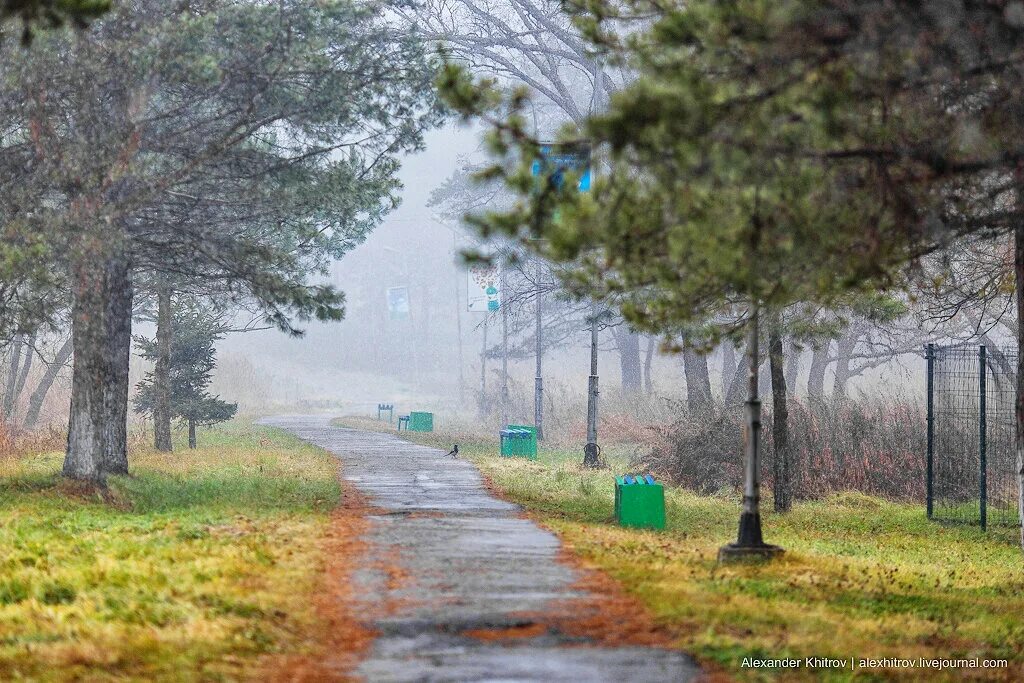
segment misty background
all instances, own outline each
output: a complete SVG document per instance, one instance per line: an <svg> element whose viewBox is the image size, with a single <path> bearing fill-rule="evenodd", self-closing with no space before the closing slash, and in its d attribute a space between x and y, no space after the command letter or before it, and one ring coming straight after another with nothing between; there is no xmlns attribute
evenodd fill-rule
<svg viewBox="0 0 1024 683"><path fill-rule="evenodd" d="M480 247L479 238L457 220L446 220L430 202L432 193L468 159L484 161L479 131L463 126L451 125L427 134L425 151L405 157L400 175L402 204L360 245L334 264L331 281L346 293L346 316L340 323L306 322L303 337L291 337L273 329L231 334L218 344L219 355L213 390L227 400L238 402L244 414L291 410L349 410L356 413L373 413L378 402L395 402L398 412L418 408L471 413L480 402L484 314L467 311L467 270L462 251ZM545 350L544 371L548 401L585 399L589 360L589 334L584 322L577 333ZM922 377L921 352L894 355L850 378L848 390L853 396L883 386L888 390L917 391L912 379ZM681 354L661 352L659 340L644 336L639 339L640 363L649 363L649 388L656 398L683 399L687 389ZM509 375L512 419L532 421L532 397L535 362L531 343L510 350ZM619 398L623 385L622 363L614 329L602 329L599 364L604 402ZM492 313L488 326L487 392L497 392L501 381L501 317ZM720 347L706 356L713 392L724 393L725 375L735 372L737 359ZM389 320L386 296L388 287L409 287L411 319ZM796 395L804 394L814 350L808 345L795 355ZM512 337L533 335L531 315L510 322ZM827 392L833 388L836 369L829 367L824 378ZM139 358L134 358L133 379L143 371ZM150 334L145 325L135 325L139 333Z"/></svg>

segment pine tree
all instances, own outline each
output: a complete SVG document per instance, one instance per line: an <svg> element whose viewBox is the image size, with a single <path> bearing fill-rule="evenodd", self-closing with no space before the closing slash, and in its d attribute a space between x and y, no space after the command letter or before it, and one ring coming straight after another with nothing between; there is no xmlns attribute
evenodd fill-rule
<svg viewBox="0 0 1024 683"><path fill-rule="evenodd" d="M0 254L0 304L11 307L8 282L19 276L32 286L47 273L67 289L74 340L69 432L63 474L101 484L107 475L127 473L128 363L132 345L131 318L142 284L169 275L206 295L211 282L232 301L251 304L271 323L292 334L308 319L337 320L343 316L343 294L319 279L331 262L360 242L397 202L399 157L422 144L422 133L440 118L429 83L433 73L426 48L415 32L388 21L389 2L261 3L213 0L172 3L144 0L117 3L86 32L39 32L30 51L0 40L0 115L11 134L0 137L0 177L4 178L0 225L20 225L40 243L42 273L25 272L23 250Z"/></svg>
<svg viewBox="0 0 1024 683"><path fill-rule="evenodd" d="M31 42L36 28L57 28L69 23L78 28L85 28L93 20L99 17L109 10L111 4L110 0L0 0L0 21L10 18L19 18L22 24L22 43L27 44Z"/></svg>
<svg viewBox="0 0 1024 683"><path fill-rule="evenodd" d="M712 342L748 330L750 367L746 504L756 514L758 495L757 468L759 310L770 322L794 304L843 307L851 296L901 285L906 265L967 235L1015 237L1018 310L1024 310L1024 182L1020 93L1024 16L1018 4L801 0L718 2L711 0L589 0L571 5L575 20L596 53L634 70L635 78L601 111L562 135L564 143L584 141L597 151L600 173L589 194L574 193L571 183L537 182L529 168L540 155L540 143L528 131L525 88L508 95L493 82L474 83L452 64L440 81L448 99L463 115L482 117L493 125L489 141L499 162L480 176L502 179L523 198L512 210L475 217L482 234L507 234L552 260L572 263L571 284L586 294L620 297L622 314L640 330L669 335L682 327ZM1022 331L1017 412L1020 509L1024 515L1024 335Z"/></svg>
<svg viewBox="0 0 1024 683"><path fill-rule="evenodd" d="M196 430L198 426L209 426L231 419L237 411L237 403L230 403L210 394L208 390L216 364L215 342L223 337L223 327L218 316L191 302L177 305L173 313L169 375L170 379L170 415L187 427L189 448L197 448ZM134 408L137 413L152 417L156 406L156 390L155 373L150 371L137 386ZM140 355L147 360L155 362L160 354L158 340L135 336L135 343Z"/></svg>

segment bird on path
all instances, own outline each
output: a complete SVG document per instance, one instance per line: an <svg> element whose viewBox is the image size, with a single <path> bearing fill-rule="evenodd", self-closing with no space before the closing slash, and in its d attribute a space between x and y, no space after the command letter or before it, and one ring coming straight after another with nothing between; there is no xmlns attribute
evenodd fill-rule
<svg viewBox="0 0 1024 683"><path fill-rule="evenodd" d="M457 444L454 444L452 449L447 455L451 457L457 458L459 453L459 449Z"/></svg>

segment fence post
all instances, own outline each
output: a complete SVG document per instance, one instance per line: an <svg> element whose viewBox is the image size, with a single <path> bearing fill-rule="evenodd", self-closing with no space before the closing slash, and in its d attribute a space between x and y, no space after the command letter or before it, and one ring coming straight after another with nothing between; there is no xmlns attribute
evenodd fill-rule
<svg viewBox="0 0 1024 683"><path fill-rule="evenodd" d="M933 503L934 497L933 484L934 404L934 372L935 350L933 342L926 345L927 403L927 416L926 420L927 432L926 477L926 502L927 518L931 519L933 515Z"/></svg>
<svg viewBox="0 0 1024 683"><path fill-rule="evenodd" d="M986 441L987 431L986 400L986 346L979 346L979 387L980 391L979 400L979 500L980 524L983 531L987 528L987 447Z"/></svg>

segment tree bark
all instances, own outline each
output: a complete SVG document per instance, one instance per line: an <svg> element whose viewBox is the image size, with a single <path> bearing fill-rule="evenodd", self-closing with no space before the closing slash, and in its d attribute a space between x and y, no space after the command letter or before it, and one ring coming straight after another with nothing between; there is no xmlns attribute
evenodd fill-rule
<svg viewBox="0 0 1024 683"><path fill-rule="evenodd" d="M711 387L708 366L706 357L690 349L683 349L683 363L687 394L687 405L691 413L707 409L711 402Z"/></svg>
<svg viewBox="0 0 1024 683"><path fill-rule="evenodd" d="M655 337L649 337L643 367L645 392L649 395L653 394L654 390L652 378L652 364L656 343Z"/></svg>
<svg viewBox="0 0 1024 683"><path fill-rule="evenodd" d="M832 399L837 400L846 397L846 390L848 381L851 377L850 368L851 357L859 335L852 327L837 341L837 354Z"/></svg>
<svg viewBox="0 0 1024 683"><path fill-rule="evenodd" d="M728 399L733 386L736 380L736 350L731 341L724 341L721 346L722 361L721 380L721 389L723 400L727 403L732 403Z"/></svg>
<svg viewBox="0 0 1024 683"><path fill-rule="evenodd" d="M72 275L73 375L67 447L63 473L70 478L103 483L108 474L127 474L127 406L133 288L124 236L109 235L102 231L85 231L73 249Z"/></svg>
<svg viewBox="0 0 1024 683"><path fill-rule="evenodd" d="M814 348L807 383L807 394L810 399L824 399L824 380L825 374L829 361L829 347L832 341L826 340L821 345Z"/></svg>
<svg viewBox="0 0 1024 683"><path fill-rule="evenodd" d="M743 393L746 388L749 370L747 362L742 363L734 366L733 377L727 386L728 388L725 394L725 401L726 405L736 405L742 402L744 399ZM747 350L745 347L742 354L747 355Z"/></svg>
<svg viewBox="0 0 1024 683"><path fill-rule="evenodd" d="M153 416L154 420L154 447L159 452L172 452L171 431L171 385L170 375L172 332L172 291L166 283L161 283L157 292L158 305L156 339L157 345L157 356L153 376L154 398Z"/></svg>
<svg viewBox="0 0 1024 683"><path fill-rule="evenodd" d="M22 351L24 344L22 334L15 335L10 353L9 365L2 406L4 421L10 423L13 414L16 395L16 389L18 373L20 367Z"/></svg>
<svg viewBox="0 0 1024 683"><path fill-rule="evenodd" d="M188 422L188 444L190 449L197 449L196 421L190 419Z"/></svg>
<svg viewBox="0 0 1024 683"><path fill-rule="evenodd" d="M18 399L22 393L32 366L34 357L35 346L38 336L37 332L33 332L24 348L24 353L25 359L19 374L15 391L14 409L12 415L16 413Z"/></svg>
<svg viewBox="0 0 1024 683"><path fill-rule="evenodd" d="M640 352L640 339L639 335L631 331L624 325L620 325L614 328L614 334L619 355L621 375L621 384L623 392L628 394L638 393L641 389L642 374Z"/></svg>
<svg viewBox="0 0 1024 683"><path fill-rule="evenodd" d="M789 348L789 354L786 361L784 376L787 389L791 396L795 394L800 368L800 360L803 352L794 343L790 343Z"/></svg>
<svg viewBox="0 0 1024 683"><path fill-rule="evenodd" d="M770 371L768 371L759 373L759 379L760 383L759 390L759 395L764 396L770 395L772 388L772 377ZM762 361L762 367L767 361L767 355L764 361Z"/></svg>
<svg viewBox="0 0 1024 683"><path fill-rule="evenodd" d="M71 356L73 348L73 338L69 337L59 350L54 360L48 367L36 388L30 396L24 424L26 429L33 429L37 422L45 399L49 391L60 372L66 365Z"/></svg>
<svg viewBox="0 0 1024 683"><path fill-rule="evenodd" d="M784 353L782 337L779 331L777 319L773 317L769 331L769 363L772 380L774 464L773 469L773 477L774 509L779 512L787 511L791 508L792 490L790 476L790 470L787 389L784 367Z"/></svg>
<svg viewBox="0 0 1024 683"><path fill-rule="evenodd" d="M1015 259L1016 299L1018 319L1018 330L1017 343L1018 347L1016 400L1015 405L1016 429L1016 465L1018 485L1018 509L1019 519L1022 523L1021 530L1021 543L1024 548L1024 223L1019 222L1014 231L1015 241Z"/></svg>
<svg viewBox="0 0 1024 683"><path fill-rule="evenodd" d="M726 395L726 405L737 405L744 401L743 392L749 388L749 349L745 346L741 351L744 362L738 365L732 382ZM770 390L771 378L763 376L762 366L767 362L767 356L760 356L758 367L759 395L767 394Z"/></svg>

